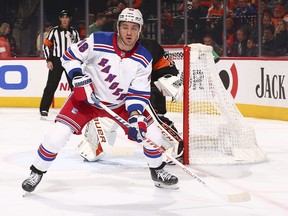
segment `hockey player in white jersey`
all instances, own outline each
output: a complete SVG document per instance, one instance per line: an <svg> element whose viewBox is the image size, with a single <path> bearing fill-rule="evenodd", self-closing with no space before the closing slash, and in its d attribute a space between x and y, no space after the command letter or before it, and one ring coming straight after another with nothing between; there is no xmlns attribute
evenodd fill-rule
<svg viewBox="0 0 288 216"><path fill-rule="evenodd" d="M143 151L149 167L152 179L157 187L170 187L177 188L178 178L164 170L165 163L162 162L162 154L147 143L142 141L147 137L160 146L164 146L168 144L163 138L161 132L154 123L145 109L150 96L151 65L152 59L151 54L142 46L137 42L143 25L143 20L141 12L137 9L125 8L119 16L117 25L118 33L102 32L98 32L90 35L89 38L72 45L61 58L62 64L69 75L73 80L74 90L68 98L59 113L56 117L56 121L51 130L45 137L38 149L36 158L30 168L31 172L29 177L22 183L22 187L26 192L33 192L56 157L58 153L65 145L72 134L81 134L82 129L86 123L97 117L106 117L113 118L107 112L96 105L92 99L92 94L96 95L100 101L110 108L121 117L129 122L131 126L128 130L122 126L129 139L136 141L143 144Z"/></svg>
<svg viewBox="0 0 288 216"><path fill-rule="evenodd" d="M164 131L176 139L173 140L173 147L167 150L172 155L180 161L182 161L183 151L183 141L177 132L173 122L169 118L165 117L166 109L166 100L163 94L164 91L160 92L154 84L156 81L160 82L159 77L161 81L166 83L170 81L171 85L165 85L168 90L176 90L176 86L171 84L179 78L179 72L173 60L168 53L164 51L163 47L154 40L151 39L141 38L138 42L151 53L153 59L152 63L151 84L151 94L149 106L146 109L158 125ZM107 152L115 151L114 145L116 140L118 124L109 118L98 118L89 122L85 128L83 139L78 146L79 153L84 159L84 161L93 162L97 161L103 158ZM118 149L118 154L122 154L120 149ZM105 135L100 134L104 129ZM170 96L176 98L175 94ZM168 143L171 139L167 139Z"/></svg>

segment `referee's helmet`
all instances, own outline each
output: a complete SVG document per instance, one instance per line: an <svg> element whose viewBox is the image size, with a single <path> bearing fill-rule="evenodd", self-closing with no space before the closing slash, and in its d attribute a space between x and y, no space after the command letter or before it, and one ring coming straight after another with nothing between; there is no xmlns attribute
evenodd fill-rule
<svg viewBox="0 0 288 216"><path fill-rule="evenodd" d="M65 16L70 17L68 18L72 18L72 16L70 12L71 11L66 10L62 10L60 13L59 18L61 18Z"/></svg>

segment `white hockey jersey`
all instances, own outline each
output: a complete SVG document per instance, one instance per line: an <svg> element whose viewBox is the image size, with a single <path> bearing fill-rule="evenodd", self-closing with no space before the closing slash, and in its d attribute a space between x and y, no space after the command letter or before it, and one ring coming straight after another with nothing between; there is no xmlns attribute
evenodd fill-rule
<svg viewBox="0 0 288 216"><path fill-rule="evenodd" d="M138 43L135 46L131 51L127 52L120 50L117 44L117 35L112 32L98 32L91 34L88 38L70 46L61 58L62 64L70 77L73 77L73 73L77 71L91 76L95 88L95 92L102 102L106 103L112 109L118 107L124 103L126 104L126 108L129 113L134 110L144 111L147 103L150 97L150 85L152 65L152 56L143 46Z"/></svg>

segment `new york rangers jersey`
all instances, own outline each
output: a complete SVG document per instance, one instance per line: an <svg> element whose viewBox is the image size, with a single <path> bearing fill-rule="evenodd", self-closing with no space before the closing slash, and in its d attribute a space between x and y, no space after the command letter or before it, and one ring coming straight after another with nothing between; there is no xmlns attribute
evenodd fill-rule
<svg viewBox="0 0 288 216"><path fill-rule="evenodd" d="M71 78L73 78L73 72L79 72L90 75L95 88L95 92L101 101L105 103L112 109L121 106L124 102L129 113L134 110L144 111L146 105L150 97L150 85L152 65L152 56L143 46L137 43L132 50L126 52L120 49L117 44L117 34L110 32L97 32L92 34L86 39L72 45L66 51L61 58L62 64Z"/></svg>

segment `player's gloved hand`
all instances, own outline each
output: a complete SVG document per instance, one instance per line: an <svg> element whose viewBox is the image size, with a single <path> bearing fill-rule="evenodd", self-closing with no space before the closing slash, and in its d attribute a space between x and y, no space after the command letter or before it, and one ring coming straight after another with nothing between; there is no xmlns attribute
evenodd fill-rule
<svg viewBox="0 0 288 216"><path fill-rule="evenodd" d="M74 88L74 95L77 100L82 101L88 101L88 103L93 104L94 104L94 101L92 100L92 96L91 96L94 91L94 86L93 86L91 77L89 75L85 75L83 76L78 76L74 77L72 81Z"/></svg>
<svg viewBox="0 0 288 216"><path fill-rule="evenodd" d="M139 143L143 141L145 139L147 130L147 122L146 118L142 115L134 115L128 119L128 121L131 126L128 131L128 138L131 140L136 141Z"/></svg>

